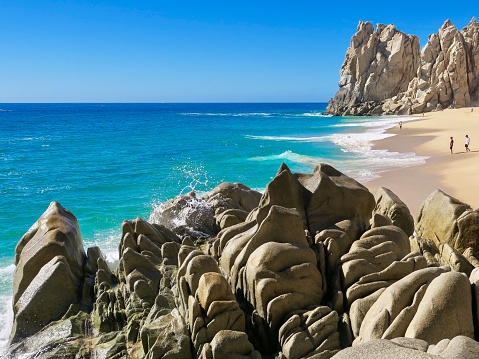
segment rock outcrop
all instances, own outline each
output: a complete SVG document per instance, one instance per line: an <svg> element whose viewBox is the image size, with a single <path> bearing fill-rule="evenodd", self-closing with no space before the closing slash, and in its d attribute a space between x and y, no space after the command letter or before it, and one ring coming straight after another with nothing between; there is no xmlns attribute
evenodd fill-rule
<svg viewBox="0 0 479 359"><path fill-rule="evenodd" d="M56 202L52 202L48 208L37 221L20 240L15 249L15 262L16 268L14 276L13 304L14 312L14 322L11 337L11 342L16 342L20 339L36 333L51 321L59 319L64 315L72 304L78 304L81 300L81 287L84 276L84 266L86 259L77 220L71 213Z"/></svg>
<svg viewBox="0 0 479 359"><path fill-rule="evenodd" d="M447 244L456 249L462 254L466 249L471 248L475 251L479 251L479 210L474 210L468 205L450 196L439 190L436 190L426 199L421 208L418 216L416 229L418 237L432 241L439 248L441 244Z"/></svg>
<svg viewBox="0 0 479 359"><path fill-rule="evenodd" d="M363 357L398 358L475 358L479 349L479 273L477 213L467 205L437 190L425 200L415 229L406 205L391 191L382 188L375 198L364 186L328 165L320 164L311 175L294 173L284 164L261 196L240 184L223 184L201 198L201 205L192 209L187 231L179 230L174 215L184 216L192 201L198 201L194 195L177 197L166 206L163 224L139 218L123 221L117 269L111 270L100 250L95 247L84 250L77 222L73 214L54 202L20 241L16 249L14 291L14 324L6 358L122 358L217 359L274 357L283 359Z"/></svg>
<svg viewBox="0 0 479 359"><path fill-rule="evenodd" d="M420 53L418 37L399 32L394 26L378 24L375 30L370 22L359 22L357 33L353 36L340 72L339 90L329 103L326 112L337 115L414 114L452 107L462 107L471 105L479 100L479 25L474 18L461 32L447 19L436 34L431 35Z"/></svg>

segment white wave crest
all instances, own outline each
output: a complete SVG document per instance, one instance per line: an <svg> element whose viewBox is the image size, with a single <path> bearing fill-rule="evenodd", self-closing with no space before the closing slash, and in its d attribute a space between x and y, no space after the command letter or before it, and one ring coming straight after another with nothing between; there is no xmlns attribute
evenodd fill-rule
<svg viewBox="0 0 479 359"><path fill-rule="evenodd" d="M307 117L332 117L334 116L330 114L326 114L319 112L312 112L308 113L303 113L298 116Z"/></svg>
<svg viewBox="0 0 479 359"><path fill-rule="evenodd" d="M295 163L309 165L315 165L322 161L318 158L312 157L295 153L290 150L288 150L278 155L263 156L259 156L253 157L248 159L251 161L274 161L278 160L289 161Z"/></svg>
<svg viewBox="0 0 479 359"><path fill-rule="evenodd" d="M282 114L274 113L257 112L235 113L211 113L191 112L187 112L185 113L180 113L180 115L187 116L196 116L217 117L269 117L277 115L281 115Z"/></svg>
<svg viewBox="0 0 479 359"><path fill-rule="evenodd" d="M348 119L348 122L331 125L331 127L335 128L348 127L371 128L380 128L383 130L385 130L398 125L399 121L405 122L415 120L420 117L413 117L391 116L385 117L379 117L372 120L365 120L361 118L359 120L355 118L356 119Z"/></svg>
<svg viewBox="0 0 479 359"><path fill-rule="evenodd" d="M281 141L302 142L324 142L328 140L328 136L319 136L305 137L283 136L261 136L247 135L244 137L256 140L275 141Z"/></svg>
<svg viewBox="0 0 479 359"><path fill-rule="evenodd" d="M394 136L394 134L388 134L381 132L371 132L351 133L337 134L327 135L325 139L340 147L345 152L363 153L363 152L371 150L374 141L376 141L388 138Z"/></svg>

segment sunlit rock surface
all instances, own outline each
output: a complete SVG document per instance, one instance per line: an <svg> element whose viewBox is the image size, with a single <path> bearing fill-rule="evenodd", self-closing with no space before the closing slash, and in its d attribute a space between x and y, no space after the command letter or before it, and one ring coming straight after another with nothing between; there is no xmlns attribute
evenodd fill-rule
<svg viewBox="0 0 479 359"><path fill-rule="evenodd" d="M469 106L479 100L479 25L474 17L462 31L457 30L450 20L446 20L437 33L429 36L427 42L420 52L417 36L404 34L393 25L378 24L375 30L371 22L360 22L347 50L344 62L340 70L339 89L334 98L330 100L326 111L331 114L345 116L350 115L415 114L452 107L452 108Z"/></svg>
<svg viewBox="0 0 479 359"><path fill-rule="evenodd" d="M284 164L262 194L239 184L224 184L198 199L194 194L174 198L162 212L155 211L148 222L140 218L124 221L119 246L119 262L114 270L97 247L84 249L75 216L54 202L19 242L16 251L14 289L14 324L6 358L200 358L217 359L277 357L282 359L317 358L475 358L479 349L479 284L478 229L475 209L437 190L424 203L415 224L406 205L389 189L381 189L374 197L367 188L328 165L320 163L311 174L294 173Z"/></svg>

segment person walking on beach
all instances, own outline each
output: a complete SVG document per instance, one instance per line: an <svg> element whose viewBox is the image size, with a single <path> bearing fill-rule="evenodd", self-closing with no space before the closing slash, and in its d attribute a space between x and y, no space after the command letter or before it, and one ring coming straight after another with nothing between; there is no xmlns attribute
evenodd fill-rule
<svg viewBox="0 0 479 359"><path fill-rule="evenodd" d="M450 138L450 149L452 155L453 153L453 149L454 141L452 135Z"/></svg>
<svg viewBox="0 0 479 359"><path fill-rule="evenodd" d="M402 121L400 121L399 124L400 129L402 129Z"/></svg>
<svg viewBox="0 0 479 359"><path fill-rule="evenodd" d="M470 138L467 134L466 136L465 143L466 154L468 152L470 152L469 146L470 142Z"/></svg>

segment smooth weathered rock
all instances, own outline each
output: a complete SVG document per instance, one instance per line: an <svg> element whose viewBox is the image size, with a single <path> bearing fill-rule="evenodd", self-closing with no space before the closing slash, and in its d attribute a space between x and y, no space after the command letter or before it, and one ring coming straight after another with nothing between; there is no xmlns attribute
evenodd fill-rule
<svg viewBox="0 0 479 359"><path fill-rule="evenodd" d="M391 219L393 225L395 225L402 229L410 237L414 231L414 220L406 204L395 194L387 188L381 186L375 194L376 205L373 213L376 213L384 215Z"/></svg>
<svg viewBox="0 0 479 359"><path fill-rule="evenodd" d="M56 256L43 266L22 294L20 298L14 303L14 322L10 341L14 342L21 338L34 334L51 322L60 319L66 312L70 306L79 300L79 292L80 288L78 280L71 272L68 263L63 256Z"/></svg>
<svg viewBox="0 0 479 359"><path fill-rule="evenodd" d="M289 359L296 359L317 356L321 358L329 358L340 350L340 343L338 330L337 330L339 318L337 312L333 311L329 308L320 306L291 313L279 331L279 339L282 354Z"/></svg>
<svg viewBox="0 0 479 359"><path fill-rule="evenodd" d="M308 228L305 210L304 195L304 189L294 174L290 170L286 164L282 163L274 179L267 185L264 193L261 198L257 208L250 213L246 221L255 221L260 224L268 214L272 206L279 206L287 208L294 208L302 218L304 230Z"/></svg>
<svg viewBox="0 0 479 359"><path fill-rule="evenodd" d="M450 196L439 190L435 190L424 202L420 210L417 220L416 232L419 237L433 241L438 249L441 244L446 243L457 250L461 253L465 250L470 247L475 251L479 251L479 210L474 210L468 205Z"/></svg>
<svg viewBox="0 0 479 359"><path fill-rule="evenodd" d="M365 275L350 287L346 290L346 307L349 308L349 315L351 319L351 328L356 338L359 334L359 330L365 315L386 288L404 277L417 270L427 268L426 259L417 253L406 257L399 261L392 262L388 267L381 271Z"/></svg>
<svg viewBox="0 0 479 359"><path fill-rule="evenodd" d="M244 276L241 281L247 286L242 290L247 291L247 298L256 310L258 314L271 328L272 334L276 334L286 315L296 310L320 304L322 297L322 277L316 266L316 255L310 248L287 243L268 242L259 247L249 258L244 271Z"/></svg>
<svg viewBox="0 0 479 359"><path fill-rule="evenodd" d="M335 359L362 359L366 358L371 359L412 359L410 358L419 359L441 359L441 357L408 347L403 346L390 340L382 339L374 339L363 344L344 349L332 357Z"/></svg>
<svg viewBox="0 0 479 359"><path fill-rule="evenodd" d="M249 212L258 206L259 201L262 196L260 192L255 191L240 183L233 183L225 182L216 187L203 197L208 203L212 204L215 209L215 212L220 213L230 209L241 210L239 211Z"/></svg>
<svg viewBox="0 0 479 359"><path fill-rule="evenodd" d="M358 241L353 242L349 252L341 257L341 270L343 289L345 290L359 280L362 276L381 271L387 268L390 264L403 258L410 252L409 241L408 237L399 227L393 226L382 226L370 230L364 233Z"/></svg>
<svg viewBox="0 0 479 359"><path fill-rule="evenodd" d="M479 352L479 343L468 337L464 336L457 336L451 339L444 339L435 345L430 345L428 348L427 353L437 355L441 358L448 359L454 359L458 358L465 359L476 359Z"/></svg>
<svg viewBox="0 0 479 359"><path fill-rule="evenodd" d="M10 339L14 342L23 337L33 334L52 321L61 318L72 304L78 303L81 299L82 284L84 279L84 266L86 258L77 221L73 214L56 202L52 202L48 208L24 236L20 240L15 250L15 268L13 293L14 323ZM39 311L39 307L45 308Z"/></svg>
<svg viewBox="0 0 479 359"><path fill-rule="evenodd" d="M390 194L376 201L363 186L329 166L322 164L311 174L293 174L284 164L259 201L241 200L247 191L238 184L226 185L219 192L203 196L203 200L214 208L214 220L228 228L200 243L187 233L180 238L164 226L137 219L123 222L119 248L120 259L115 270L97 247L89 248L86 262L80 238L78 247L81 267L65 247L46 263L28 252L29 248L42 248L42 224L32 228L19 242L17 264L26 263L23 254L40 268L29 282L23 275L15 307L14 342L7 352L17 357L28 355L27 351L41 358L128 358L222 359L274 357L279 359L348 357L403 357L472 358L477 352L477 342L472 339L479 325L477 272L473 269L479 262L471 241L463 241L467 247L463 254L448 243L421 236L410 237L393 221L403 209L391 211L400 202ZM447 219L457 227L458 238L467 238L475 231L474 211L462 203L463 210ZM66 215L53 211L52 219L45 222L79 235L77 224ZM454 212L456 203L445 205L446 215ZM48 236L59 232L47 230ZM191 234L200 228L191 227ZM436 267L447 263L449 267Z"/></svg>
<svg viewBox="0 0 479 359"><path fill-rule="evenodd" d="M450 244L445 243L440 245L439 247L440 265L448 265L455 271L464 273L468 276L470 275L474 267L467 259L466 257L461 254L456 250L449 245Z"/></svg>
<svg viewBox="0 0 479 359"><path fill-rule="evenodd" d="M249 341L246 333L242 332L227 330L223 330L216 334L211 343L212 359L225 359L242 358L261 359L261 354L255 350L253 346Z"/></svg>
<svg viewBox="0 0 479 359"><path fill-rule="evenodd" d="M84 275L83 268L86 258L77 221L73 214L56 202L52 202L48 208L36 222L20 240L15 249L15 265L16 265L14 277L14 302L18 299L44 265L56 256L63 256L69 265L72 274L76 277L78 281L81 281Z"/></svg>
<svg viewBox="0 0 479 359"><path fill-rule="evenodd" d="M299 181L306 190L306 214L308 221L309 232L313 235L330 227L341 221L354 218L362 226L363 232L368 226L372 211L375 205L374 196L370 193L368 189L355 180L345 175L331 166L326 164L319 164L310 176L305 174L297 176Z"/></svg>
<svg viewBox="0 0 479 359"><path fill-rule="evenodd" d="M373 339L390 339L398 337L405 337L421 339L431 344L435 344L443 339L452 338L458 335L473 337L474 333L472 314L472 301L469 282L464 274L449 271L443 267L429 268L416 271L393 284L387 288L369 310L363 320L358 337L355 341L355 345L363 343Z"/></svg>

